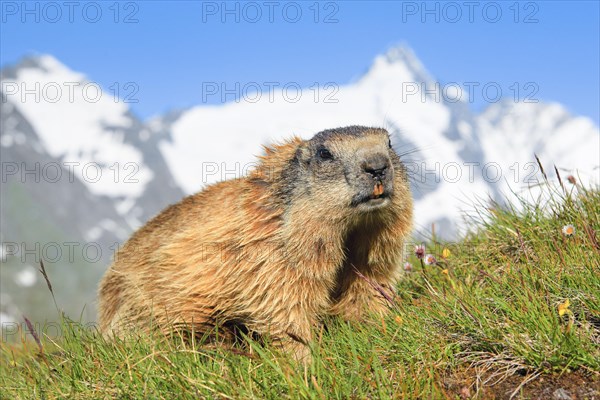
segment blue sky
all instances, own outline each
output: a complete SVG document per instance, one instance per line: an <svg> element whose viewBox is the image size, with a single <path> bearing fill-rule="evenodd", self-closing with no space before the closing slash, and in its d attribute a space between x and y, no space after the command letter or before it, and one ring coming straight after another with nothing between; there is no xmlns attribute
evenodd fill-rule
<svg viewBox="0 0 600 400"><path fill-rule="evenodd" d="M134 82L138 90L132 98L139 101L131 104L133 111L142 118L202 103L202 82L222 82L233 88L235 83L294 82L304 86L334 82L341 85L358 78L369 66L376 55L399 43L410 46L432 75L442 83L459 82L497 83L506 96L513 96L518 86L520 99L538 89L533 97L540 100L561 102L574 114L587 115L599 123L600 51L600 10L598 1L490 2L425 2L420 1L384 2L341 1L335 2L229 2L213 1L71 2L41 2L1 1L0 63L3 67L16 62L26 54L48 53L107 88L116 83L123 88L126 82ZM472 109L479 110L488 104L481 95L475 98ZM203 103L220 103L220 99L213 95Z"/></svg>

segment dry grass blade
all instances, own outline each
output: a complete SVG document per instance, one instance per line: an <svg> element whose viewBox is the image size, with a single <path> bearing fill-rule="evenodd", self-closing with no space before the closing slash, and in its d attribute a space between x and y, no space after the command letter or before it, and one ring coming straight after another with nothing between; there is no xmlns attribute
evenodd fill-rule
<svg viewBox="0 0 600 400"><path fill-rule="evenodd" d="M27 326L28 330L28 331L33 337L39 348L41 354L42 352L43 354L43 347L39 337L33 325L29 319L25 316L23 314L23 317Z"/></svg>
<svg viewBox="0 0 600 400"><path fill-rule="evenodd" d="M519 385L512 393L509 398L509 400L511 400L516 396L517 396L522 387L526 385L529 382L534 380L541 375L541 372L537 372L535 373L530 375L523 380Z"/></svg>
<svg viewBox="0 0 600 400"><path fill-rule="evenodd" d="M24 320L27 326L29 332L33 337L38 346L39 350L39 354L46 365L49 365L48 361L45 355L43 350L43 346L39 337L33 325L29 319L25 316L23 315Z"/></svg>
<svg viewBox="0 0 600 400"><path fill-rule="evenodd" d="M466 351L457 354L458 358L466 362L470 362L470 368L474 368L477 372L478 379L483 386L495 386L518 373L518 371L527 370L527 365L509 353L505 352L497 354L485 351Z"/></svg>
<svg viewBox="0 0 600 400"><path fill-rule="evenodd" d="M566 194L567 192L563 183L562 179L558 170L556 166L557 165L554 165L554 169L558 179L560 185L564 193Z"/></svg>
<svg viewBox="0 0 600 400"><path fill-rule="evenodd" d="M364 280L371 286L387 300L392 306L396 304L394 300L384 289L379 283L375 282L368 278L363 274L354 266L353 267L353 268L355 272L360 278Z"/></svg>
<svg viewBox="0 0 600 400"><path fill-rule="evenodd" d="M539 167L542 174L546 183L548 183L548 179L547 174L546 174L541 162L537 154L534 154L534 155Z"/></svg>
<svg viewBox="0 0 600 400"><path fill-rule="evenodd" d="M43 276L46 282L48 288L52 296L56 309L59 310L56 300L53 290L52 285L47 274L43 261L44 260L40 260L40 267L39 271Z"/></svg>
<svg viewBox="0 0 600 400"><path fill-rule="evenodd" d="M593 246L591 246L596 252L600 253L600 243L597 237L596 231L588 224L586 223L584 226L584 230Z"/></svg>
<svg viewBox="0 0 600 400"><path fill-rule="evenodd" d="M43 276L47 284L49 290L53 296L55 296L54 295L51 283L46 272L43 260L40 260L40 268L39 270L40 272Z"/></svg>

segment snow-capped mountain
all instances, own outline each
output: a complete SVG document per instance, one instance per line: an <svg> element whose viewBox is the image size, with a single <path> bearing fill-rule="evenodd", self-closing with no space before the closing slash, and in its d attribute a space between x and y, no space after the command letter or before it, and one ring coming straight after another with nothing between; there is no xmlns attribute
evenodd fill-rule
<svg viewBox="0 0 600 400"><path fill-rule="evenodd" d="M405 48L395 48L376 58L367 73L355 82L321 89L320 97L315 99L315 89L304 89L299 99L292 101L280 90L261 96L258 101L233 101L222 106L199 106L185 111L167 121L159 118L151 123L171 133L171 141L161 143L161 150L178 184L188 193L199 190L205 184L245 173L261 150L259 145L294 134L306 138L323 129L353 124L383 126L392 133L394 146L400 153L418 151L405 157L414 182L413 189L416 200L416 220L418 228L427 229L436 222L438 232L452 238L461 220L461 209L476 198L500 197L525 184L537 169L533 153L550 166L554 164L569 172L579 168L582 174L598 177L600 161L600 135L598 129L589 118L571 116L560 104L520 103L503 100L491 105L480 116L470 112L466 98L459 102L447 87L437 84L410 50Z"/></svg>
<svg viewBox="0 0 600 400"><path fill-rule="evenodd" d="M105 251L89 273L90 258L80 255L74 263L60 257L55 263L66 277L63 294L69 296L74 287L86 292L85 301L93 300L98 277L106 267L116 243L124 241L131 231L168 205L212 182L246 174L252 168L262 145L296 135L307 139L322 129L355 124L383 126L391 132L394 146L406 163L412 178L417 231L424 231L436 224L436 233L452 237L461 225L461 211L477 198L500 197L529 184L537 168L534 153L548 166L556 165L564 175L572 174L587 181L600 182L600 130L589 118L572 116L559 104L498 101L479 114L473 113L465 96L457 101L457 88L438 84L409 49L400 47L376 57L367 72L354 82L299 89L281 82L268 92L241 93L241 99L216 106L202 105L143 122L131 113L127 103L110 88L100 87L82 73L74 72L50 55L25 58L19 64L1 71L2 89L0 151L2 159L1 222L2 262L15 268L3 268L0 294L22 304L18 292L10 288L25 280L16 275L36 262L23 256L23 251L50 243L97 243ZM6 243L18 244L18 251L5 247ZM3 305L0 315L10 314Z"/></svg>
<svg viewBox="0 0 600 400"><path fill-rule="evenodd" d="M18 304L28 310L33 318L41 318L49 312L44 303L29 307L41 293L48 294L38 278L37 284L42 288L32 297L33 290L18 290L23 280L20 274L35 270L43 258L51 277L58 297L64 299L65 308L78 316L85 303L93 305L98 280L118 246L138 226L168 204L181 198L184 194L175 183L158 149L161 135L153 135L147 127L133 116L122 100L113 97L109 91L89 81L81 74L72 71L51 56L25 58L18 65L1 71L0 154L2 169L0 197L0 256L2 264L0 284L0 315L15 315L6 309ZM94 319L94 307L87 307L85 319Z"/></svg>
<svg viewBox="0 0 600 400"><path fill-rule="evenodd" d="M103 198L124 221L106 222L106 218L94 211L85 211L99 223L82 236L87 240L96 240L104 229L111 231L123 240L131 230L156 213L164 203L177 200L182 194L175 184L157 149L159 138L129 112L127 105L109 91L86 79L84 75L72 71L51 56L46 55L33 58L26 58L19 65L2 71L2 138L0 143L3 153L14 154L22 150L23 146L31 146L34 151L17 159L17 173L7 173L7 179L19 178L27 183L38 181L57 187L65 183L85 186L80 190L92 197ZM38 155L42 153L49 158L36 169L36 162L40 162ZM81 209L91 208L93 203L83 202L77 207ZM53 162L63 170L56 172L53 163L50 168L47 162ZM72 209L66 201L55 206ZM75 195L70 198L75 201L83 200ZM27 176L21 177L26 171L35 171ZM68 195L70 190L66 187L63 194Z"/></svg>

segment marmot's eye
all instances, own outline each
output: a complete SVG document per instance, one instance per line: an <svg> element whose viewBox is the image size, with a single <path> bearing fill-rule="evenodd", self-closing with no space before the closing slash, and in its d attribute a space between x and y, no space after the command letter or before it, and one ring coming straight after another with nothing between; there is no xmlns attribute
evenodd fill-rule
<svg viewBox="0 0 600 400"><path fill-rule="evenodd" d="M317 155L322 159L327 160L331 160L333 159L333 155L332 154L328 149L324 148L319 148L317 151Z"/></svg>

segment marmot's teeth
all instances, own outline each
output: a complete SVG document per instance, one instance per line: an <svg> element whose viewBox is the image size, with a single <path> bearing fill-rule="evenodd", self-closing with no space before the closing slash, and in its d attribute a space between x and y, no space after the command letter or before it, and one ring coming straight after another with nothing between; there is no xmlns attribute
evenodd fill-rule
<svg viewBox="0 0 600 400"><path fill-rule="evenodd" d="M375 184L374 189L372 194L372 198L377 198L383 194L384 193L384 189L382 184L383 183L379 182Z"/></svg>

